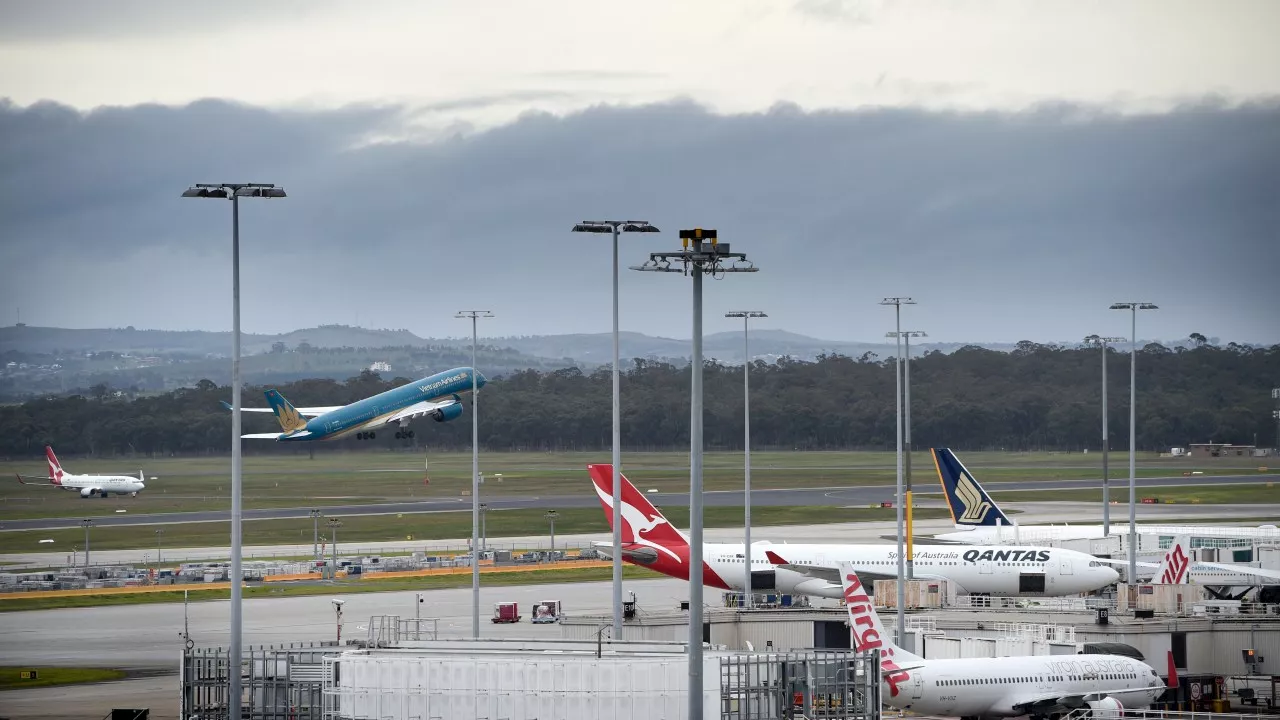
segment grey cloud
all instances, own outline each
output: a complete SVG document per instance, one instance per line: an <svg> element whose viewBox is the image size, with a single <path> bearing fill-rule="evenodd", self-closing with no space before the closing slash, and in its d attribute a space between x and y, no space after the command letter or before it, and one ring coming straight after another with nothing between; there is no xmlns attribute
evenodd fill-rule
<svg viewBox="0 0 1280 720"><path fill-rule="evenodd" d="M331 0L274 0L247 5L242 3L194 3L163 0L112 0L106 3L95 0L40 0L36 2L0 2L0 41L27 42L198 34L234 26L280 19L296 21L321 14L339 5Z"/></svg>
<svg viewBox="0 0 1280 720"><path fill-rule="evenodd" d="M368 136L396 136L407 114L399 108L354 108L333 112L278 112L208 100L180 108L134 107L80 113L52 104L0 107L0 263L0 302L9 308L43 287L23 267L56 254L66 277L95 277L92 270L127 257L132 281L145 277L144 288L114 297L64 281L59 293L40 296L53 324L224 327L226 213L176 196L189 182L245 179L281 183L290 198L246 206L246 327L268 331L351 320L354 306L374 326L409 328L421 335L455 333L453 307L480 303L497 311L492 334L601 331L609 328L608 244L567 232L574 221L604 215L649 218L665 233L624 239L623 265L637 264L648 250L675 247L675 229L712 226L763 269L709 285L708 318L733 305L761 306L779 327L831 339L880 337L892 318L874 304L883 295L914 295L910 320L938 341L1070 340L1094 332L1128 331L1109 302L1133 297L1162 303L1162 311L1142 319L1145 336L1182 337L1193 331L1243 341L1280 341L1274 233L1280 222L1280 106L1189 106L1168 114L1129 118L1062 104L1019 114L929 112L903 109L808 113L786 104L758 114L716 115L688 101L627 108L600 106L565 117L533 112L494 130L436 141L360 144ZM622 273L624 329L687 338L687 281L678 276ZM168 306L147 300L147 285L188 299Z"/></svg>

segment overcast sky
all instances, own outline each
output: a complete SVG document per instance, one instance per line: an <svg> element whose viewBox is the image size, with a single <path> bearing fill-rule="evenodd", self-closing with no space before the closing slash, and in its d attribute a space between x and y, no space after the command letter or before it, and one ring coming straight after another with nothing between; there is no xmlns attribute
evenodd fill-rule
<svg viewBox="0 0 1280 720"><path fill-rule="evenodd" d="M1088 333L1128 334L1128 315L1105 309L1114 300L1152 300L1162 309L1142 316L1139 335L1175 339L1193 332L1244 342L1280 342L1280 42L1280 2L844 2L833 0L617 4L593 2L274 2L245 6L120 1L0 3L0 321L64 327L230 328L230 203L177 197L192 182L259 181L283 184L289 199L242 201L243 328L267 333L332 322L407 329L424 336L460 335L458 308L491 308L486 335L594 332L610 329L610 258L607 239L568 233L576 220L608 216L649 219L665 232L624 237L623 264L637 264L649 250L675 249L680 227L711 226L762 269L707 284L707 330L728 329L725 309L766 309L770 326L832 339L876 340L892 327L892 311L875 304L885 295L913 296L903 322L939 341L1075 340ZM622 271L622 328L688 338L688 278Z"/></svg>

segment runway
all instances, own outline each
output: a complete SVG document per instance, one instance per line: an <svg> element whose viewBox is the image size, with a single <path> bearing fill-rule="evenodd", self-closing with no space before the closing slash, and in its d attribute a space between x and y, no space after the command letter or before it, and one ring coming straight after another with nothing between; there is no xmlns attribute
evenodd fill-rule
<svg viewBox="0 0 1280 720"><path fill-rule="evenodd" d="M315 505L287 508L247 509L242 512L243 520L261 520L307 518L312 508L319 508L328 516L345 516L460 511L470 508L470 497L450 497L440 499L322 506ZM895 485L853 486L752 490L752 506L813 506L870 505L894 500ZM565 495L498 497L484 500L491 510L513 509L592 508L600 506L594 492ZM129 515L121 514L93 518L96 527L225 521L230 517L229 511L203 511ZM1138 478L1135 483L1141 488L1243 484L1247 485L1280 481L1280 474L1210 475ZM1102 480L1094 479L988 482L982 486L992 493L1016 491L1100 489ZM8 520L0 523L0 530L66 529L80 527L81 518L77 517ZM703 495L705 505L735 507L744 505L743 491L710 491ZM655 506L688 506L688 493L654 493L646 495ZM934 481L913 492L917 495L942 495ZM1112 488L1127 488L1128 478L1111 478Z"/></svg>

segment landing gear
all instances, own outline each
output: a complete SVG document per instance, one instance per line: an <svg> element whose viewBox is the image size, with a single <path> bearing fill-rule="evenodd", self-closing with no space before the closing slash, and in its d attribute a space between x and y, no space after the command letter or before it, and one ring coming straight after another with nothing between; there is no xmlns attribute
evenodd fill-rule
<svg viewBox="0 0 1280 720"><path fill-rule="evenodd" d="M376 435L374 432L360 432L356 434L357 440L370 440L375 439Z"/></svg>
<svg viewBox="0 0 1280 720"><path fill-rule="evenodd" d="M414 431L408 430L398 431L395 435L395 439L410 439L414 437Z"/></svg>

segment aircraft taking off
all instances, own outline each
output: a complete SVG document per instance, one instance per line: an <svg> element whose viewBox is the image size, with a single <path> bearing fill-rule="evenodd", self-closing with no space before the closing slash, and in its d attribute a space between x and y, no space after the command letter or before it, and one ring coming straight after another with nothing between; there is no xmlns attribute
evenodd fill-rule
<svg viewBox="0 0 1280 720"><path fill-rule="evenodd" d="M1102 525L1056 525L1020 526L1007 516L949 448L932 448L932 453L940 482L957 531L932 535L933 540L969 544L997 544L1009 541L1017 543L1031 541L1097 539L1105 537ZM1280 530L1274 524L1255 527L1147 525L1136 525L1137 534L1170 536L1181 535L1249 540L1280 540ZM1111 527L1112 535L1128 535L1128 523L1115 522Z"/></svg>
<svg viewBox="0 0 1280 720"><path fill-rule="evenodd" d="M861 653L878 648L881 652L881 698L887 705L918 714L984 718L1029 716L1033 719L1059 717L1077 709L1089 708L1093 717L1122 717L1122 710L1146 708L1167 689L1154 669L1145 663L1125 656L1091 654L925 659L907 652L891 641L853 564L841 562L838 568L850 624L852 648Z"/></svg>
<svg viewBox="0 0 1280 720"><path fill-rule="evenodd" d="M261 433L243 434L241 438L301 441L334 440L355 434L358 439L374 439L378 429L393 423L397 425L397 438L413 438L413 431L406 429L414 417L427 416L438 422L448 422L461 416L464 410L461 396L471 392L473 373L477 390L488 382L483 375L468 367L459 367L375 395L344 406L309 407L295 408L275 389L264 392L270 408L241 408L245 412L273 412L282 428L282 433ZM224 407L232 409L230 405L223 402Z"/></svg>
<svg viewBox="0 0 1280 720"><path fill-rule="evenodd" d="M1118 573L1085 553L1059 548L949 546L938 550L916 551L916 579L947 580L968 594L1062 596L1097 590L1117 581ZM896 578L896 545L812 544L791 544L763 541L752 544L751 582L753 589L840 599L842 590L836 566L839 561L853 562L865 584L877 579ZM689 579L689 539L673 525L622 475L621 501L623 560L681 579ZM746 586L745 549L743 544L705 543L702 577L706 586L741 591ZM611 527L615 520L612 511L612 465L588 465L591 479ZM612 543L598 542L592 546L608 555L612 550Z"/></svg>
<svg viewBox="0 0 1280 720"><path fill-rule="evenodd" d="M138 492L145 489L144 476L140 470L138 477L115 475L76 475L65 472L57 458L51 446L46 446L46 455L49 471L48 482L28 482L23 479L38 481L44 479L39 477L16 475L20 484L44 487L55 487L66 490L78 491L83 499L95 496L105 498L112 494L136 496Z"/></svg>

